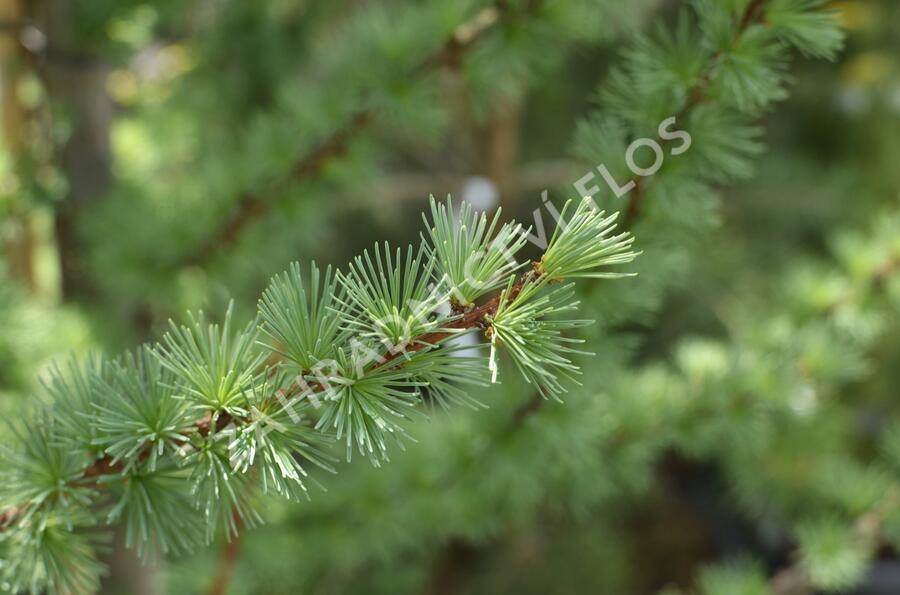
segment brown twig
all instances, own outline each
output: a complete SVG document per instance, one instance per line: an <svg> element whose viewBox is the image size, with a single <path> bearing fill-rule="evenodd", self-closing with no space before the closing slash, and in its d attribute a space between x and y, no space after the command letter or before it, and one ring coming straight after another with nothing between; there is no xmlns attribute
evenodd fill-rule
<svg viewBox="0 0 900 595"><path fill-rule="evenodd" d="M482 305L465 312L458 318L447 323L440 330L423 335L408 345L403 345L401 349L394 350L384 358L379 365L393 361L406 353L417 352L441 342L451 337L460 329L487 329L500 306L501 299L507 302L515 300L524 287L529 283L537 282L542 274L536 268L521 275L517 281L508 292L504 291L493 297Z"/></svg>
<svg viewBox="0 0 900 595"><path fill-rule="evenodd" d="M240 555L242 534L241 530L242 526L242 522L240 516L235 509L232 512L236 530L235 534L230 540L226 540L222 547L218 566L209 588L206 595L226 595Z"/></svg>
<svg viewBox="0 0 900 595"><path fill-rule="evenodd" d="M627 204L623 221L623 228L630 229L638 218L640 211L641 203L643 196L643 178L637 177L633 179L634 185Z"/></svg>
<svg viewBox="0 0 900 595"><path fill-rule="evenodd" d="M1 512L0 513L0 532L14 523L24 511L24 507L11 506Z"/></svg>
<svg viewBox="0 0 900 595"><path fill-rule="evenodd" d="M768 1L769 0L752 0L746 8L739 25L739 30L743 32L750 28L753 24L763 22L765 15L764 8Z"/></svg>
<svg viewBox="0 0 900 595"><path fill-rule="evenodd" d="M90 479L106 475L114 475L123 472L127 466L120 460L115 460L110 454L105 454L96 460L82 473L82 479ZM198 434L203 437L208 436L212 429L212 412L208 412L204 417L193 424ZM216 419L215 432L221 432L235 419L226 411L221 411ZM144 461L150 454L151 446L147 445L137 455L137 461ZM183 434L185 442L190 439L191 431Z"/></svg>

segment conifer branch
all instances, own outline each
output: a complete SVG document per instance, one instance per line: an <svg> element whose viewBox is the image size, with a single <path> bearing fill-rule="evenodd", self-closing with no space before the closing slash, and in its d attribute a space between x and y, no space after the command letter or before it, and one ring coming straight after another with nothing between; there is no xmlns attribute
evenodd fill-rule
<svg viewBox="0 0 900 595"><path fill-rule="evenodd" d="M527 231L515 223L498 224L499 212L491 221L466 207L459 210L460 225L451 224L457 214L448 198L447 204L432 203L432 215L419 250L393 254L386 244L355 259L345 272L321 274L314 264L305 280L297 266L274 280L260 301L260 319L243 329L233 329L230 309L222 326L207 323L202 313L185 326L172 325L163 342L106 364L96 359L53 371L46 385L52 399L26 427L17 450L5 451L11 503L2 514L2 533L12 532L25 548L43 546L22 536L46 530L61 507L98 505L107 509L107 523L125 517L129 546L146 556L155 541L165 553L190 550L204 521L207 541L222 527L228 538L260 521L248 497L254 484L263 492L294 498L305 492L303 462L330 469L330 458L320 448L327 440L346 440L348 460L354 447L376 464L387 457L387 439L405 435L397 420L407 419L426 389L436 402L473 403L465 385L484 384L482 358L462 357L449 341L462 333L482 331L491 339L490 367L497 376L497 350L506 350L520 372L546 396L556 398L566 390L561 381L579 370L567 357L575 352L563 332L586 325L585 321L559 320L556 314L576 309L570 285L560 285L564 279L590 277L613 278L625 275L597 272L607 266L630 263L636 256L629 233L614 234L616 215L607 217L585 198L554 233L540 262L510 264L524 244ZM451 301L458 306L447 315L437 311ZM317 419L297 414L296 408L309 413L318 408ZM274 364L257 346L270 350L278 362ZM86 525L99 524L85 508ZM74 578L50 573L48 581Z"/></svg>

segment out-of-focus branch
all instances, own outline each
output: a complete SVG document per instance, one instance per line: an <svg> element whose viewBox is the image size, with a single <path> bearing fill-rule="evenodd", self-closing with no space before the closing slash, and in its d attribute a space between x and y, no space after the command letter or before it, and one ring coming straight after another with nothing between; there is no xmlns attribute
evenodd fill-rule
<svg viewBox="0 0 900 595"><path fill-rule="evenodd" d="M709 99L709 87L716 69L722 57L722 53L715 53L705 66L698 79L688 93L688 100L675 116L676 121L681 121L693 112L693 110ZM769 0L752 0L748 5L740 17L738 28L734 40L735 45L751 26L764 22L765 14L765 8ZM630 229L636 221L641 209L641 203L645 193L642 184L643 178L636 176L630 180L635 186L629 196L623 221L623 228Z"/></svg>
<svg viewBox="0 0 900 595"><path fill-rule="evenodd" d="M0 106L2 110L3 142L14 163L21 164L27 153L26 137L29 115L23 106L17 91L18 73L24 61L24 52L16 36L23 11L21 0L0 0L0 62ZM9 218L9 228L3 229L8 268L11 277L33 292L36 288L34 265L35 238L31 218L27 210L17 205Z"/></svg>
<svg viewBox="0 0 900 595"><path fill-rule="evenodd" d="M854 534L858 542L858 546L868 551L875 551L882 543L882 532L887 513L897 506L900 499L900 489L894 485L886 494L881 502L857 520L854 529ZM798 561L774 573L769 582L769 588L774 595L811 595L817 591L813 580L802 563Z"/></svg>
<svg viewBox="0 0 900 595"><path fill-rule="evenodd" d="M241 196L235 209L207 239L185 257L181 265L204 265L218 252L235 244L244 230L271 210L278 203L274 196L281 193L291 183L313 177L321 172L329 161L346 153L351 142L372 125L379 113L371 108L362 108L349 117L347 121L315 148L298 158L290 172L261 192L249 192ZM410 75L418 78L443 67L458 67L466 51L497 25L504 11L508 10L506 3L502 2L483 9L470 20L458 26L439 50L422 61Z"/></svg>

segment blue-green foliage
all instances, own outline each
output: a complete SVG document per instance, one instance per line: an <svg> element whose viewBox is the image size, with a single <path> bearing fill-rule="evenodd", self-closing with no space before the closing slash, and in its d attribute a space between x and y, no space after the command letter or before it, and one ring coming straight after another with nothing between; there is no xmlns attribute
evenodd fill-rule
<svg viewBox="0 0 900 595"><path fill-rule="evenodd" d="M46 524L78 507L91 524L124 522L127 544L146 558L154 552L179 554L210 540L222 529L227 537L260 521L256 491L295 500L306 494L307 463L330 470L331 458L322 451L328 440L345 441L348 461L354 448L377 464L388 457L389 443L409 436L407 422L420 415L424 391L437 403L471 402L463 387L485 383L486 354L466 355L449 340L485 327L492 343L491 368L497 371L499 350L509 351L525 379L553 397L564 391L561 379L578 373L578 366L565 358L572 350L561 345L578 341L565 336L586 322L558 319L557 315L577 308L570 285L550 287L564 275L591 276L600 267L631 262L635 258L627 232L593 249L593 241L610 233L612 219L591 215L585 200L568 227L553 236L542 276L534 265L517 282L514 273L529 263L509 263L502 257L479 261L483 280L509 276L508 287L491 301L462 313L446 308L451 292L435 246L424 243L403 253L378 246L322 282L314 266L307 284L296 267L274 279L260 302L260 316L243 329L235 329L230 307L222 325L207 322L202 312L183 327L173 323L162 343L108 362L95 357L54 370L46 384L48 399L35 418L16 430L16 444L5 450L4 501L12 503L8 544L12 556L55 556L49 541L22 537L37 524ZM38 581L47 588L72 579L65 563L54 567L10 570L11 581ZM485 241L467 242L464 227L451 242L458 246L460 261L478 260ZM509 242L509 226L496 231L502 242ZM270 344L259 343L260 327ZM509 295L515 281L517 296Z"/></svg>
<svg viewBox="0 0 900 595"><path fill-rule="evenodd" d="M871 535L856 532L855 518L876 511L886 524L891 514L879 510L891 488L882 464L815 458L822 443L838 451L842 445L840 392L866 369L865 349L880 338L878 318L891 312L872 289L896 254L896 224L885 223L875 238L848 240L843 249L854 256L830 275L800 270L785 276L795 310L760 321L736 308L732 342L701 340L680 346L670 365L634 366L628 337L613 333L616 324L658 312L664 292L687 282L700 240L716 228L714 184L751 176L761 145L757 117L787 92L786 64L792 48L816 57L832 57L842 39L833 17L813 1L765 1L756 15L747 0L706 0L674 26L637 39L600 92L600 109L576 132L575 153L592 167L601 159L619 179L629 175L621 160L631 139L656 134L658 123L671 116L692 135L693 147L641 184L634 225L643 254L632 266L641 276L577 295L566 278L619 276L633 257L630 235L618 235L588 199L579 201L570 225L560 225L541 260L508 262L500 254L521 248L520 227L501 226L463 210L463 226L455 229L449 206L434 205L420 247L397 252L378 246L335 274L312 267L307 279L298 265L274 279L259 303L259 317L243 329L235 329L230 310L220 327L199 316L184 327L174 324L162 344L113 361L86 360L50 374L46 406L17 426L14 440L3 452L1 500L16 507L3 534L3 578L17 590L94 591L101 571L85 529L124 520L129 545L143 552L179 553L260 522L257 490L294 500L305 495L311 467L332 468L327 443L338 441L376 463L387 458L392 442L408 437L419 441L402 460L376 469L358 466L334 479L327 497L314 498L306 513L329 521L308 526L296 572L302 587L326 570L329 576L352 576L376 556L401 558L421 543L459 536L477 543L535 516L541 508L578 511L648 489L654 460L667 449L717 460L747 514L770 515L794 527L802 576L820 588L844 588L857 582L872 552ZM234 196L290 169L293 161L361 110L377 110L387 129L409 112L422 114L405 125L445 133L443 114L430 114L434 77L411 83L407 75L445 42L421 32L438 29L447 35L484 5L444 1L419 4L390 20L376 7L315 44L306 78L324 77L323 92L299 93L285 80L274 90L278 109L252 120L238 154L263 156L237 167L235 154L204 166L204 191ZM541 72L559 56L533 41L563 31L569 40L591 39L582 8L550 2L537 19L520 16L487 41L463 69L471 84L515 93L523 72ZM699 579L700 593L757 593L765 589L758 566L742 561L707 571ZM455 408L447 423L413 423L425 401L477 403L475 386L502 379L489 412ZM187 205L201 214L173 227L175 236L209 230L230 205ZM578 332L592 333L592 374L560 404L539 397L561 397L584 365ZM464 354L453 339L485 329L492 353ZM95 258L115 262L123 276L147 255L110 249ZM162 244L159 261L176 260L192 246ZM603 194L592 199L610 212L632 203ZM285 113L313 133L300 139L282 124ZM816 507L805 507L807 480L820 497ZM481 316L478 303L493 290L497 302ZM896 467L899 438L885 444ZM433 488L433 499L411 497L421 487ZM508 357L521 374L500 374ZM155 213L155 195L139 207ZM569 318L575 310L599 323ZM896 310L897 285L888 291ZM471 262L475 283L463 274ZM395 526L415 527L401 536Z"/></svg>

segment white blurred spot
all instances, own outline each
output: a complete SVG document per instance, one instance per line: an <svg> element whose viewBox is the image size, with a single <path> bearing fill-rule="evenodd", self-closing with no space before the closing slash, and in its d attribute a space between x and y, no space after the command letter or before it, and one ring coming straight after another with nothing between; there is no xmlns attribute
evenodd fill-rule
<svg viewBox="0 0 900 595"><path fill-rule="evenodd" d="M36 54L43 53L47 46L47 39L43 32L31 25L23 27L20 33L20 43L30 52Z"/></svg>
<svg viewBox="0 0 900 595"><path fill-rule="evenodd" d="M858 116L870 111L872 102L870 94L864 89L858 86L844 86L837 92L837 104L841 110L850 115Z"/></svg>
<svg viewBox="0 0 900 595"><path fill-rule="evenodd" d="M813 414L817 408L818 402L818 398L814 388L808 385L798 389L790 399L789 404L792 410L799 416L807 416Z"/></svg>
<svg viewBox="0 0 900 595"><path fill-rule="evenodd" d="M891 108L896 112L900 113L900 83L893 86L889 93L888 102Z"/></svg>
<svg viewBox="0 0 900 595"><path fill-rule="evenodd" d="M499 195L498 188L492 180L483 176L473 176L466 179L463 184L461 199L472 205L472 207L479 211L489 211L498 205L499 199Z"/></svg>

